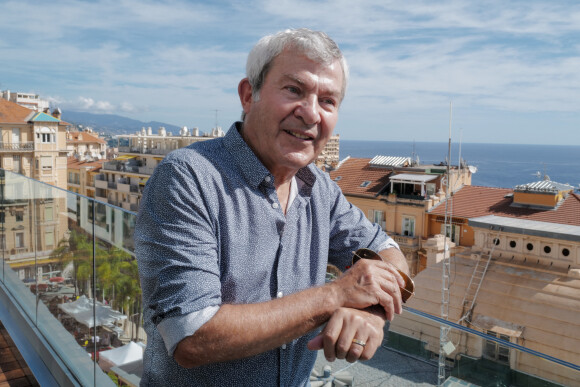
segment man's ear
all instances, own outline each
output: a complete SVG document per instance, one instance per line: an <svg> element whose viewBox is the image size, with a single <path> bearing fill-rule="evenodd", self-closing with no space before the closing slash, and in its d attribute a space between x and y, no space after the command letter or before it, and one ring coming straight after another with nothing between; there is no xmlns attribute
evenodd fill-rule
<svg viewBox="0 0 580 387"><path fill-rule="evenodd" d="M252 93L252 88L249 82L248 78L243 78L240 82L238 86L238 92L244 113L249 113L250 109L253 102Z"/></svg>

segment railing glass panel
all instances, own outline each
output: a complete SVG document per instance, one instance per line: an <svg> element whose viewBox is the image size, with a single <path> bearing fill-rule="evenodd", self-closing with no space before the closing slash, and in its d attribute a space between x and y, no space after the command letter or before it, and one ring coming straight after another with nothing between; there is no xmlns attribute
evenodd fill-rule
<svg viewBox="0 0 580 387"><path fill-rule="evenodd" d="M111 379L100 370L107 372L112 378L135 384L139 377L113 361L107 352L146 343L147 339L142 327L141 295L133 237L136 215L120 208L42 183L14 173L0 170L0 256L1 262L0 279L22 311L36 327L37 331L56 353L57 361L63 364L78 383L87 386L112 384ZM341 361L331 364L333 371L349 366L347 371L355 375L355 385L364 385L369 377L384 381L385 385L399 385L397 377L410 381L430 385L439 383L438 372L443 368L445 380L454 379L482 385L544 386L571 385L580 380L580 366L534 351L502 338L501 332L484 332L449 323L418 309L407 308L400 321L405 321L402 328L392 325L378 354L370 361L349 365ZM442 368L439 361L439 337L442 324L449 327ZM315 369L320 371L325 362L321 353ZM412 369L404 366L413 363Z"/></svg>

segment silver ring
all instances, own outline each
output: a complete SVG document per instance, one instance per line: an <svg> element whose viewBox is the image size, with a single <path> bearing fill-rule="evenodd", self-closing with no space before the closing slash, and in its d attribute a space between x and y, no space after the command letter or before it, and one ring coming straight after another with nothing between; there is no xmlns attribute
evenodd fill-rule
<svg viewBox="0 0 580 387"><path fill-rule="evenodd" d="M364 347L366 346L366 342L362 341L363 340L353 339L352 342L353 343L361 346Z"/></svg>

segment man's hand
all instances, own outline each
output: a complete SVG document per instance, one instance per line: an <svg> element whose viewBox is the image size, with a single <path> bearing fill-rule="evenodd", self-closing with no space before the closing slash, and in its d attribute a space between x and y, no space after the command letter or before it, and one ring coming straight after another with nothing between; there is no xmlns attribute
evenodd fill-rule
<svg viewBox="0 0 580 387"><path fill-rule="evenodd" d="M404 280L395 267L391 263L375 260L369 260L363 259L360 260L330 285L336 287L336 290L339 295L339 303L344 307L358 309L363 309L375 305L381 305L384 310L386 318L390 321L394 318L394 315L402 313L402 303L400 290L405 284Z"/></svg>
<svg viewBox="0 0 580 387"><path fill-rule="evenodd" d="M308 349L315 350L324 349L325 358L329 361L333 361L336 359L345 359L349 362L354 362L358 360L367 360L372 358L383 339L384 318L368 310L359 310L348 308L339 308L335 312L319 335L312 339L308 344ZM356 340L358 344L353 341Z"/></svg>

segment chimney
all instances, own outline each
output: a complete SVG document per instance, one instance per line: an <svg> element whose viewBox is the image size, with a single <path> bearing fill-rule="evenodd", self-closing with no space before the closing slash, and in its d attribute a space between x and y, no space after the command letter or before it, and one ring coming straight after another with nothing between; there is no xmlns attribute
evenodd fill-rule
<svg viewBox="0 0 580 387"><path fill-rule="evenodd" d="M60 108L55 108L52 113L52 116L55 118L60 120L62 115Z"/></svg>

